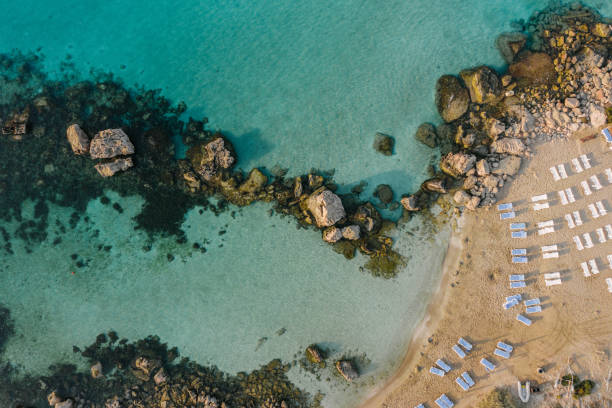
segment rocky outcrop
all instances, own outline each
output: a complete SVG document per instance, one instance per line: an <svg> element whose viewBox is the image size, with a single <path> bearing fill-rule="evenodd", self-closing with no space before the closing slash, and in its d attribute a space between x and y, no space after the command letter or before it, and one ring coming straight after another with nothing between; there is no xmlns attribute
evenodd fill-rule
<svg viewBox="0 0 612 408"><path fill-rule="evenodd" d="M338 360L335 365L338 371L346 380L350 382L358 378L359 376L358 372L351 361L347 360Z"/></svg>
<svg viewBox="0 0 612 408"><path fill-rule="evenodd" d="M158 385L164 383L168 380L168 378L163 367L156 372L156 373L153 378L156 385L157 384Z"/></svg>
<svg viewBox="0 0 612 408"><path fill-rule="evenodd" d="M499 78L494 70L486 66L480 66L478 67L461 71L460 75L468 89L471 101L479 104L496 102L501 96L502 86Z"/></svg>
<svg viewBox="0 0 612 408"><path fill-rule="evenodd" d="M513 62L517 54L522 50L525 45L528 37L524 34L519 32L511 32L509 33L503 33L498 36L496 40L496 45L501 54L503 59L509 64Z"/></svg>
<svg viewBox="0 0 612 408"><path fill-rule="evenodd" d="M114 175L120 171L124 171L134 166L132 160L133 159L129 158L118 158L114 160L109 162L99 163L94 166L98 173L103 177L110 177Z"/></svg>
<svg viewBox="0 0 612 408"><path fill-rule="evenodd" d="M418 141L426 145L431 148L435 148L438 143L436 129L432 124L428 123L422 123L418 128L416 132L415 137Z"/></svg>
<svg viewBox="0 0 612 408"><path fill-rule="evenodd" d="M612 25L603 23L596 23L593 27L592 31L594 35L605 38L609 38L612 31Z"/></svg>
<svg viewBox="0 0 612 408"><path fill-rule="evenodd" d="M267 183L267 177L257 168L253 168L250 173L246 181L239 187L239 191L243 193L255 193L260 191Z"/></svg>
<svg viewBox="0 0 612 408"><path fill-rule="evenodd" d="M59 403L63 401L63 400L64 399L59 396L57 391L54 391L47 395L47 400L50 406L54 406Z"/></svg>
<svg viewBox="0 0 612 408"><path fill-rule="evenodd" d="M323 232L323 239L325 242L334 243L342 239L343 235L342 229L341 229L334 226L326 228Z"/></svg>
<svg viewBox="0 0 612 408"><path fill-rule="evenodd" d="M548 84L555 76L555 71L553 62L550 56L545 53L541 53L525 52L519 56L516 62L510 65L508 69L510 74L514 78L526 81L532 84Z"/></svg>
<svg viewBox="0 0 612 408"><path fill-rule="evenodd" d="M384 155L388 156L392 155L394 146L394 140L391 136L381 133L376 133L373 145L373 148L378 152Z"/></svg>
<svg viewBox="0 0 612 408"><path fill-rule="evenodd" d="M445 173L453 177L457 178L466 174L469 170L473 168L476 161L476 156L469 154L461 152L456 153L450 153L444 156L440 161L440 169Z"/></svg>
<svg viewBox="0 0 612 408"><path fill-rule="evenodd" d="M449 75L444 75L438 79L436 86L436 95L435 100L436 106L440 115L445 122L451 122L461 117L467 111L469 104L469 95L467 90L461 84L457 77Z"/></svg>
<svg viewBox="0 0 612 408"><path fill-rule="evenodd" d="M349 226L342 228L342 236L344 239L351 240L358 240L360 237L360 227L357 225L349 225Z"/></svg>
<svg viewBox="0 0 612 408"><path fill-rule="evenodd" d="M134 147L129 138L122 129L107 129L97 133L91 141L89 151L92 159L106 159L124 155L130 155L134 153Z"/></svg>
<svg viewBox="0 0 612 408"><path fill-rule="evenodd" d="M486 159L480 159L476 164L476 172L478 176L485 176L489 174L490 172L490 166Z"/></svg>
<svg viewBox="0 0 612 408"><path fill-rule="evenodd" d="M521 155L525 153L526 147L523 142L519 139L515 138L502 138L495 141L491 144L491 150L495 153L517 155Z"/></svg>
<svg viewBox="0 0 612 408"><path fill-rule="evenodd" d="M401 198L400 203L406 210L411 212L414 211L419 211L420 209L416 195L410 195Z"/></svg>
<svg viewBox="0 0 612 408"><path fill-rule="evenodd" d="M88 137L78 124L73 124L67 128L67 138L70 145L74 154L81 155L89 153L90 142Z"/></svg>
<svg viewBox="0 0 612 408"><path fill-rule="evenodd" d="M448 192L445 181L443 179L437 178L431 178L433 179L429 179L422 183L422 189L426 191L438 193L445 194Z"/></svg>
<svg viewBox="0 0 612 408"><path fill-rule="evenodd" d="M229 169L235 164L236 160L233 147L229 141L218 133L213 139L207 142L202 142L194 146L187 151L187 156L191 163L193 168L204 181L211 181L220 171Z"/></svg>
<svg viewBox="0 0 612 408"><path fill-rule="evenodd" d="M471 196L472 195L468 194L465 190L457 190L453 196L453 200L459 205L464 205L470 200Z"/></svg>
<svg viewBox="0 0 612 408"><path fill-rule="evenodd" d="M307 202L308 209L315 218L316 224L319 227L326 227L331 226L345 217L345 210L339 197L328 189L322 187L312 193Z"/></svg>

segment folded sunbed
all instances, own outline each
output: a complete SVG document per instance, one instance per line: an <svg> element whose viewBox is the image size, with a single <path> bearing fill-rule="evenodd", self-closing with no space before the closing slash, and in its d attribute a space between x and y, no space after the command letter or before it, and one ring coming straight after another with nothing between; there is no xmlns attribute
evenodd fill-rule
<svg viewBox="0 0 612 408"><path fill-rule="evenodd" d="M511 233L511 237L514 238L520 238L522 239L527 238L527 232L525 231L512 231Z"/></svg>
<svg viewBox="0 0 612 408"><path fill-rule="evenodd" d="M545 283L547 287L550 286L560 285L562 284L562 280L560 279L556 279L554 280L545 280Z"/></svg>
<svg viewBox="0 0 612 408"><path fill-rule="evenodd" d="M594 204L590 204L587 206L591 213L592 217L596 219L597 218L600 216L599 213L599 212L596 208Z"/></svg>
<svg viewBox="0 0 612 408"><path fill-rule="evenodd" d="M511 282L510 284L510 288L515 289L522 288L526 287L526 283L523 281L519 281L521 282Z"/></svg>
<svg viewBox="0 0 612 408"><path fill-rule="evenodd" d="M526 313L529 314L538 313L542 311L542 310L540 305L534 305L536 306L531 306L526 308Z"/></svg>
<svg viewBox="0 0 612 408"><path fill-rule="evenodd" d="M575 211L571 214L573 214L576 225L578 226L582 225L582 221L581 219L580 212L579 211Z"/></svg>
<svg viewBox="0 0 612 408"><path fill-rule="evenodd" d="M573 240L575 244L578 251L582 251L584 248L584 247L581 241L579 236L573 236Z"/></svg>
<svg viewBox="0 0 612 408"><path fill-rule="evenodd" d="M537 203L533 205L533 209L536 211L549 208L549 203L547 202L545 203L541 203L543 204Z"/></svg>
<svg viewBox="0 0 612 408"><path fill-rule="evenodd" d="M599 274L599 271L598 266L595 259L592 259L588 261L591 271L592 274Z"/></svg>
<svg viewBox="0 0 612 408"><path fill-rule="evenodd" d="M512 274L514 275L510 275L509 280L512 282L520 281L524 281L525 279L525 278L524 274Z"/></svg>
<svg viewBox="0 0 612 408"><path fill-rule="evenodd" d="M607 224L604 228L605 228L607 234L607 238L611 240L612 240L612 226L611 224Z"/></svg>
<svg viewBox="0 0 612 408"><path fill-rule="evenodd" d="M565 189L565 192L567 196L568 201L571 203L575 202L576 201L571 187Z"/></svg>
<svg viewBox="0 0 612 408"><path fill-rule="evenodd" d="M599 228L595 230L598 237L598 239L600 243L605 243L606 241L606 237L603 228Z"/></svg>
<svg viewBox="0 0 612 408"><path fill-rule="evenodd" d="M500 215L500 219L503 220L515 218L516 215L515 212L511 211L512 212L501 213Z"/></svg>
<svg viewBox="0 0 612 408"><path fill-rule="evenodd" d="M568 177L565 166L564 164L560 164L558 165L557 166L558 172L561 178L564 179L568 178Z"/></svg>
<svg viewBox="0 0 612 408"><path fill-rule="evenodd" d="M591 168L590 161L587 155L586 154L582 154L580 157L581 160L584 168L586 169L590 169Z"/></svg>
<svg viewBox="0 0 612 408"><path fill-rule="evenodd" d="M468 351L471 351L473 346L472 345L471 343L462 338L458 338L458 343ZM515 298L518 296L518 300L520 301L520 295L515 295L514 294Z"/></svg>
<svg viewBox="0 0 612 408"><path fill-rule="evenodd" d="M466 354L458 345L454 345L453 344L452 349L461 359L465 358Z"/></svg>
<svg viewBox="0 0 612 408"><path fill-rule="evenodd" d="M546 201L548 199L547 194L544 194L540 195L532 196L531 199L532 202L542 201Z"/></svg>
<svg viewBox="0 0 612 408"><path fill-rule="evenodd" d="M520 249L512 249L511 251L511 255L516 256L526 255L527 253L527 249L523 248L518 248Z"/></svg>
<svg viewBox="0 0 612 408"><path fill-rule="evenodd" d="M581 181L581 186L585 195L588 196L592 194L591 190L587 182L585 181Z"/></svg>
<svg viewBox="0 0 612 408"><path fill-rule="evenodd" d="M511 223L509 227L511 231L512 230L521 230L526 228L526 223Z"/></svg>
<svg viewBox="0 0 612 408"><path fill-rule="evenodd" d="M499 211L503 211L510 210L513 208L513 204L511 203L500 203L502 204L498 204L497 208Z"/></svg>
<svg viewBox="0 0 612 408"><path fill-rule="evenodd" d="M483 365L484 366L486 371L491 372L493 372L496 366L485 358L482 358L480 361L481 365Z"/></svg>
<svg viewBox="0 0 612 408"><path fill-rule="evenodd" d="M583 169L578 159L579 158L575 158L571 160L574 167L575 172L577 173L581 173L583 170Z"/></svg>
<svg viewBox="0 0 612 408"><path fill-rule="evenodd" d="M468 391L469 387L469 386L461 377L457 377L455 381L464 391Z"/></svg>
<svg viewBox="0 0 612 408"><path fill-rule="evenodd" d="M589 233L585 233L583 234L583 238L585 242L584 248L589 248L593 247L593 243L592 241Z"/></svg>
<svg viewBox="0 0 612 408"><path fill-rule="evenodd" d="M558 194L562 205L566 205L569 203L565 192L564 190L560 190L559 192L558 190Z"/></svg>
<svg viewBox="0 0 612 408"><path fill-rule="evenodd" d="M520 314L517 315L517 320L526 325L529 326L532 324L532 321L526 317Z"/></svg>
<svg viewBox="0 0 612 408"><path fill-rule="evenodd" d="M494 354L495 355L503 358L508 359L510 358L510 354L507 352L499 349L495 349Z"/></svg>
<svg viewBox="0 0 612 408"><path fill-rule="evenodd" d="M471 377L467 372L463 372L461 375L468 385L471 387L475 385L475 383Z"/></svg>
<svg viewBox="0 0 612 408"><path fill-rule="evenodd" d="M612 170L611 168L607 168L606 170L605 168L605 173L608 180L608 183L612 183Z"/></svg>
<svg viewBox="0 0 612 408"><path fill-rule="evenodd" d="M602 201L597 201L595 204L599 212L599 215L602 216L606 215L607 213L607 211L604 206Z"/></svg>
<svg viewBox="0 0 612 408"><path fill-rule="evenodd" d="M538 298L534 298L532 299L526 300L524 303L527 307L535 305L539 305L540 303L540 299Z"/></svg>
<svg viewBox="0 0 612 408"><path fill-rule="evenodd" d="M560 272L554 272L552 273L548 273L544 274L544 278L547 280L554 279L559 279L560 277Z"/></svg>
<svg viewBox="0 0 612 408"><path fill-rule="evenodd" d="M512 263L528 263L528 258L526 257L512 257Z"/></svg>
<svg viewBox="0 0 612 408"><path fill-rule="evenodd" d="M548 259L557 258L559 257L559 253L557 252L546 252L542 254L542 258L544 259Z"/></svg>
<svg viewBox="0 0 612 408"><path fill-rule="evenodd" d="M564 216L569 228L571 229L575 228L575 224L571 215L572 214L567 214Z"/></svg>
<svg viewBox="0 0 612 408"><path fill-rule="evenodd" d="M510 353L513 351L513 347L510 345L500 341L500 342L497 343L497 348L498 348L507 352Z"/></svg>
<svg viewBox="0 0 612 408"><path fill-rule="evenodd" d="M552 166L554 167L550 167L549 169L553 177L554 181L559 181L561 179L558 172L556 167Z"/></svg>
<svg viewBox="0 0 612 408"><path fill-rule="evenodd" d="M557 245L550 245L548 246L542 246L541 249L542 252L550 252L559 250Z"/></svg>
<svg viewBox="0 0 612 408"><path fill-rule="evenodd" d="M430 373L437 375L441 377L443 377L445 374L446 373L442 370L436 367L431 367L429 371L430 371Z"/></svg>
<svg viewBox="0 0 612 408"><path fill-rule="evenodd" d="M595 190L599 190L602 189L602 186L597 176L598 175L593 175L591 176L590 177L591 183L591 187L595 189Z"/></svg>
<svg viewBox="0 0 612 408"><path fill-rule="evenodd" d="M580 264L583 272L583 275L586 277L590 277L591 275L587 262L583 262Z"/></svg>
<svg viewBox="0 0 612 408"><path fill-rule="evenodd" d="M436 364L446 372L449 372L451 369L451 367L442 360L440 359L439 358L436 362Z"/></svg>

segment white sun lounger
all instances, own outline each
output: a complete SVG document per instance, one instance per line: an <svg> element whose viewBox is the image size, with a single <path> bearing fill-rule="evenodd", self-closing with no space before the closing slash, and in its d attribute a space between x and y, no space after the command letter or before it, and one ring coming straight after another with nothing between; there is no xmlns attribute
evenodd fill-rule
<svg viewBox="0 0 612 408"><path fill-rule="evenodd" d="M571 187L570 188L566 188L565 191L566 194L569 202L572 203L576 201Z"/></svg>
<svg viewBox="0 0 612 408"><path fill-rule="evenodd" d="M542 256L543 259L551 259L560 257L558 252L545 252L547 253L543 253Z"/></svg>
<svg viewBox="0 0 612 408"><path fill-rule="evenodd" d="M538 231L538 235L544 235L552 233L556 232L555 231L554 227L549 227L547 228L539 229Z"/></svg>
<svg viewBox="0 0 612 408"><path fill-rule="evenodd" d="M513 208L513 204L511 202L509 203L502 203L497 206L498 211L503 211L510 210Z"/></svg>
<svg viewBox="0 0 612 408"><path fill-rule="evenodd" d="M500 341L500 342L497 343L497 348L498 348L507 352L510 353L513 351L513 347L510 345Z"/></svg>
<svg viewBox="0 0 612 408"><path fill-rule="evenodd" d="M545 283L547 287L550 286L560 285L562 284L562 280L560 279L556 279L554 280L546 280Z"/></svg>
<svg viewBox="0 0 612 408"><path fill-rule="evenodd" d="M605 168L605 173L608 180L608 183L612 183L612 170L611 168L607 168L606 170Z"/></svg>
<svg viewBox="0 0 612 408"><path fill-rule="evenodd" d="M583 275L586 277L590 277L591 275L587 262L583 262L580 264L583 272Z"/></svg>
<svg viewBox="0 0 612 408"><path fill-rule="evenodd" d="M590 204L587 206L591 213L592 217L596 219L597 218L600 216L598 211L594 204Z"/></svg>
<svg viewBox="0 0 612 408"><path fill-rule="evenodd" d="M527 253L527 249L523 248L519 248L521 249L512 249L511 251L511 255L516 256L526 255Z"/></svg>
<svg viewBox="0 0 612 408"><path fill-rule="evenodd" d="M574 217L575 222L577 226L581 226L582 224L581 216L579 211L573 211L573 213L572 213Z"/></svg>
<svg viewBox="0 0 612 408"><path fill-rule="evenodd" d="M436 362L436 364L446 372L448 373L451 369L451 367L446 363L443 360L439 359Z"/></svg>
<svg viewBox="0 0 612 408"><path fill-rule="evenodd" d="M561 178L564 179L568 178L568 177L565 166L564 164L560 164L558 165L557 166L558 172Z"/></svg>
<svg viewBox="0 0 612 408"><path fill-rule="evenodd" d="M607 259L611 270L612 268L612 254L608 254L610 255L607 255Z"/></svg>
<svg viewBox="0 0 612 408"><path fill-rule="evenodd" d="M528 326L530 326L532 323L532 321L526 317L520 314L518 314L516 318L518 321Z"/></svg>
<svg viewBox="0 0 612 408"><path fill-rule="evenodd" d="M468 385L471 387L475 385L475 383L471 377L467 372L463 372L461 375Z"/></svg>
<svg viewBox="0 0 612 408"><path fill-rule="evenodd" d="M585 169L589 169L591 168L590 161L587 155L586 154L582 154L580 157L580 158Z"/></svg>
<svg viewBox="0 0 612 408"><path fill-rule="evenodd" d="M537 227L539 228L543 228L550 227L554 226L554 220L548 220L550 221L546 221L537 223Z"/></svg>
<svg viewBox="0 0 612 408"><path fill-rule="evenodd" d="M562 205L566 205L569 203L565 192L564 190L560 190L559 192L558 190L558 194Z"/></svg>
<svg viewBox="0 0 612 408"><path fill-rule="evenodd" d="M512 257L512 263L528 263L528 258L526 257Z"/></svg>
<svg viewBox="0 0 612 408"><path fill-rule="evenodd" d="M441 377L443 377L445 374L446 373L442 370L436 367L431 367L429 371L430 371L430 373L437 375Z"/></svg>
<svg viewBox="0 0 612 408"><path fill-rule="evenodd" d="M554 167L550 167L549 169L553 177L554 181L559 181L561 179L558 172L556 167L552 166Z"/></svg>
<svg viewBox="0 0 612 408"><path fill-rule="evenodd" d="M540 299L538 298L534 298L532 299L526 300L524 303L526 307L537 305L541 304L540 303Z"/></svg>
<svg viewBox="0 0 612 408"><path fill-rule="evenodd" d="M550 245L548 246L542 246L541 249L542 252L550 252L559 250L557 245Z"/></svg>
<svg viewBox="0 0 612 408"><path fill-rule="evenodd" d="M471 351L473 347L471 343L462 338L458 338L458 343L468 351ZM520 295L517 295L512 296L515 298L518 296L518 300L520 301Z"/></svg>
<svg viewBox="0 0 612 408"><path fill-rule="evenodd" d="M602 201L597 201L595 204L599 212L600 217L601 216L605 216L607 214L607 210L605 208Z"/></svg>
<svg viewBox="0 0 612 408"><path fill-rule="evenodd" d="M544 274L544 278L547 280L555 279L559 279L560 277L560 272L554 272L552 273L548 273Z"/></svg>
<svg viewBox="0 0 612 408"><path fill-rule="evenodd" d="M598 239L600 243L605 243L606 241L606 237L603 228L600 228L596 229L596 234L597 232Z"/></svg>
<svg viewBox="0 0 612 408"><path fill-rule="evenodd" d="M503 220L515 218L516 215L515 212L511 211L512 212L501 213L500 215L500 219Z"/></svg>
<svg viewBox="0 0 612 408"><path fill-rule="evenodd" d="M510 288L513 289L523 288L526 287L526 283L523 281L518 281L516 282L511 282L510 284Z"/></svg>
<svg viewBox="0 0 612 408"><path fill-rule="evenodd" d="M548 199L547 194L541 194L543 195L539 195L533 196L531 198L532 202L542 201L546 201Z"/></svg>
<svg viewBox="0 0 612 408"><path fill-rule="evenodd" d="M607 238L611 240L612 240L612 225L610 224L606 224L604 228L605 228L607 234Z"/></svg>
<svg viewBox="0 0 612 408"><path fill-rule="evenodd" d="M445 394L442 394L440 397L441 400L446 404L446 408L451 408L455 405L454 404Z"/></svg>
<svg viewBox="0 0 612 408"><path fill-rule="evenodd" d="M527 232L525 231L512 231L511 233L511 237L514 238L520 238L522 239L527 238Z"/></svg>
<svg viewBox="0 0 612 408"><path fill-rule="evenodd" d="M573 236L573 240L575 244L578 251L582 251L584 248L584 247L581 241L579 236Z"/></svg>
<svg viewBox="0 0 612 408"><path fill-rule="evenodd" d="M608 287L608 290L611 294L612 292L612 278L606 278L605 281Z"/></svg>
<svg viewBox="0 0 612 408"><path fill-rule="evenodd" d="M466 354L458 345L454 345L453 344L452 349L461 359L465 358Z"/></svg>
<svg viewBox="0 0 612 408"><path fill-rule="evenodd" d="M505 359L509 359L510 358L510 354L507 352L499 349L495 349L494 354L494 355L505 358Z"/></svg>
<svg viewBox="0 0 612 408"><path fill-rule="evenodd" d="M526 223L511 223L509 227L511 231L512 230L522 230L526 228Z"/></svg>
<svg viewBox="0 0 612 408"><path fill-rule="evenodd" d="M574 167L575 172L577 173L581 173L583 170L583 169L578 159L579 158L575 158L571 160Z"/></svg>
<svg viewBox="0 0 612 408"><path fill-rule="evenodd" d="M533 205L533 209L536 211L549 208L549 203L547 202L545 203L541 203L543 204L537 203Z"/></svg>
<svg viewBox="0 0 612 408"><path fill-rule="evenodd" d="M525 279L524 274L512 274L514 275L510 275L509 280L512 282L520 281L524 281Z"/></svg>
<svg viewBox="0 0 612 408"><path fill-rule="evenodd" d="M526 308L526 313L529 314L538 313L542 311L542 310L540 305L534 305L536 306L531 306Z"/></svg>
<svg viewBox="0 0 612 408"><path fill-rule="evenodd" d="M602 186L598 178L597 179L597 175L592 175L590 178L592 184L591 185L595 190L599 190L602 189Z"/></svg>
<svg viewBox="0 0 612 408"><path fill-rule="evenodd" d="M591 248L593 247L593 243L592 241L589 233L585 233L583 234L583 238L585 242L584 248Z"/></svg>
<svg viewBox="0 0 612 408"><path fill-rule="evenodd" d="M591 273L594 274L599 274L599 271L598 266L595 259L592 259L588 261L588 263L591 269Z"/></svg>
<svg viewBox="0 0 612 408"><path fill-rule="evenodd" d="M585 195L588 196L592 194L591 190L587 182L585 181L581 181L581 186L583 190Z"/></svg>
<svg viewBox="0 0 612 408"><path fill-rule="evenodd" d="M571 229L575 228L575 224L571 215L572 214L567 214L564 216L569 228Z"/></svg>
<svg viewBox="0 0 612 408"><path fill-rule="evenodd" d="M461 377L457 377L455 381L464 391L468 391L469 387L469 386Z"/></svg>
<svg viewBox="0 0 612 408"><path fill-rule="evenodd" d="M519 304L519 302L515 300L507 302L503 305L503 307L506 311L507 310Z"/></svg>
<svg viewBox="0 0 612 408"><path fill-rule="evenodd" d="M493 372L495 369L495 365L485 358L482 358L480 361L481 365L483 365L484 366L486 371L489 372Z"/></svg>

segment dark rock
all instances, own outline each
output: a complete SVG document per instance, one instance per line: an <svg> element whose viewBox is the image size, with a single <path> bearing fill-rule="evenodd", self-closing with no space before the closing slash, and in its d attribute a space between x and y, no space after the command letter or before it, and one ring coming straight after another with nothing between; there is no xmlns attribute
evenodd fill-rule
<svg viewBox="0 0 612 408"><path fill-rule="evenodd" d="M480 66L478 67L461 71L460 75L468 89L471 101L480 104L494 102L499 99L502 93L502 89L501 82L495 71L486 66Z"/></svg>
<svg viewBox="0 0 612 408"><path fill-rule="evenodd" d="M417 140L431 148L435 148L438 143L438 139L435 127L429 123L422 123L418 128L416 132L415 137Z"/></svg>
<svg viewBox="0 0 612 408"><path fill-rule="evenodd" d="M376 133L373 145L373 148L378 152L388 156L392 155L394 146L394 140L391 136L381 133Z"/></svg>
<svg viewBox="0 0 612 408"><path fill-rule="evenodd" d="M469 104L469 95L467 90L461 84L457 77L449 75L444 75L438 79L436 86L436 97L435 99L437 108L440 115L445 122L451 122L459 118L467 111Z"/></svg>
<svg viewBox="0 0 612 408"><path fill-rule="evenodd" d="M498 36L496 40L496 45L506 63L511 64L518 53L522 50L526 43L527 37L525 34L518 32L511 32L509 33L503 33Z"/></svg>
<svg viewBox="0 0 612 408"><path fill-rule="evenodd" d="M334 226L333 226L326 228L323 232L323 239L325 242L334 243L340 240L343 236L342 229Z"/></svg>
<svg viewBox="0 0 612 408"><path fill-rule="evenodd" d="M335 365L338 371L346 380L350 382L358 378L359 374L351 361L347 360L338 360Z"/></svg>
<svg viewBox="0 0 612 408"><path fill-rule="evenodd" d="M381 202L387 204L393 201L393 192L390 186L386 184L381 184L379 185L378 185L373 193L374 197L378 198Z"/></svg>
<svg viewBox="0 0 612 408"><path fill-rule="evenodd" d="M122 155L130 155L134 153L134 146L128 137L122 129L107 129L97 133L91 141L89 150L90 154L93 159L107 159Z"/></svg>
<svg viewBox="0 0 612 408"><path fill-rule="evenodd" d="M236 160L233 147L230 142L226 140L223 136L218 133L213 139L207 142L201 142L188 150L187 155L194 169L205 181L209 181L218 174L219 171L229 169L235 164Z"/></svg>
<svg viewBox="0 0 612 408"><path fill-rule="evenodd" d="M445 181L443 179L439 178L433 178L425 181L422 185L423 190L433 192L444 194L448 192Z"/></svg>
<svg viewBox="0 0 612 408"><path fill-rule="evenodd" d="M523 80L530 84L548 84L555 76L554 64L550 56L545 53L535 53L527 51L518 56L517 61L510 65L508 69L510 74L516 79Z"/></svg>

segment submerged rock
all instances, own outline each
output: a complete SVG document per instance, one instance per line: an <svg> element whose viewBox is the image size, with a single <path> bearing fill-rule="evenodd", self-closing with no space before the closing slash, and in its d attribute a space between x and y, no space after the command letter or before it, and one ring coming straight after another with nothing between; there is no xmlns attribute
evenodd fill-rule
<svg viewBox="0 0 612 408"><path fill-rule="evenodd" d="M393 192L390 186L386 184L381 184L376 187L376 188L373 194L374 196L375 197L379 199L382 203L387 204L393 201Z"/></svg>
<svg viewBox="0 0 612 408"><path fill-rule="evenodd" d="M308 209L315 218L316 223L318 227L324 227L331 226L340 220L345 217L345 210L339 197L328 189L320 188L311 194L307 201L307 205Z"/></svg>
<svg viewBox="0 0 612 408"><path fill-rule="evenodd" d="M130 157L126 158L118 158L110 162L100 163L93 166L102 177L110 177L120 171L124 171L132 167L133 165L132 159Z"/></svg>
<svg viewBox="0 0 612 408"><path fill-rule="evenodd" d="M339 228L333 226L326 228L323 232L323 239L325 242L334 243L342 239L343 235L342 230Z"/></svg>
<svg viewBox="0 0 612 408"><path fill-rule="evenodd" d="M440 115L445 122L451 122L461 117L467 111L469 104L469 98L468 91L461 84L457 77L449 75L444 75L438 79L436 86L436 95L435 100L438 111Z"/></svg>
<svg viewBox="0 0 612 408"><path fill-rule="evenodd" d="M438 139L435 127L429 123L422 123L418 128L416 132L415 137L417 140L431 148L435 148L438 143Z"/></svg>
<svg viewBox="0 0 612 408"><path fill-rule="evenodd" d="M528 37L524 34L519 32L512 32L510 33L503 33L498 36L496 40L496 45L502 56L505 61L509 64L513 62L516 56L522 49L525 45Z"/></svg>
<svg viewBox="0 0 612 408"><path fill-rule="evenodd" d="M394 146L394 140L391 136L381 133L376 133L374 141L373 148L378 152L388 156L392 155Z"/></svg>
<svg viewBox="0 0 612 408"><path fill-rule="evenodd" d="M351 361L347 360L340 360L335 363L336 368L341 375L349 382L350 382L358 378L359 376L358 372Z"/></svg>
<svg viewBox="0 0 612 408"><path fill-rule="evenodd" d="M134 147L129 138L122 129L107 129L97 133L91 141L89 151L92 159L104 159L111 158L122 155L130 155L134 153Z"/></svg>
<svg viewBox="0 0 612 408"><path fill-rule="evenodd" d="M261 190L267 183L267 177L257 168L253 168L250 172L248 177L246 181L239 187L239 191L245 193L255 193Z"/></svg>
<svg viewBox="0 0 612 408"><path fill-rule="evenodd" d="M342 228L342 237L348 240L358 240L360 237L360 227L357 225L349 225L349 226Z"/></svg>
<svg viewBox="0 0 612 408"><path fill-rule="evenodd" d="M59 396L56 390L47 395L47 400L50 406L54 406L59 403L63 401L63 398L59 397Z"/></svg>
<svg viewBox="0 0 612 408"><path fill-rule="evenodd" d="M518 60L512 64L508 68L510 75L515 78L524 80L532 84L548 84L555 76L554 64L550 56L545 53L541 53L525 52L519 56Z"/></svg>
<svg viewBox="0 0 612 408"><path fill-rule="evenodd" d="M80 155L88 153L90 146L90 142L88 137L78 124L71 124L67 129L67 139L71 146L72 150L75 154Z"/></svg>
<svg viewBox="0 0 612 408"><path fill-rule="evenodd" d="M466 174L469 170L473 168L476 161L476 156L468 154L461 152L456 153L450 153L444 156L440 161L440 169L445 173L453 177L457 178Z"/></svg>
<svg viewBox="0 0 612 408"><path fill-rule="evenodd" d="M187 155L195 171L206 181L210 181L221 169L229 169L235 164L236 160L231 143L218 133L213 140L206 142L202 142L194 146L188 150Z"/></svg>
<svg viewBox="0 0 612 408"><path fill-rule="evenodd" d="M486 66L480 66L475 68L464 70L460 72L460 75L468 89L471 101L480 104L494 102L500 98L502 89L500 80L495 71Z"/></svg>

